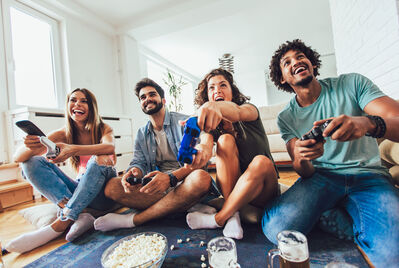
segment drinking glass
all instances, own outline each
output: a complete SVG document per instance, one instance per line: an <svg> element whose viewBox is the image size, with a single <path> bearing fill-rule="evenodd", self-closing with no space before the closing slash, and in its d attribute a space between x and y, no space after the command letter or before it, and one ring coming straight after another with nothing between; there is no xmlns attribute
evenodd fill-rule
<svg viewBox="0 0 399 268"><path fill-rule="evenodd" d="M307 241L306 236L301 233L297 231L289 230L285 230L278 233L277 237L278 245L278 249L273 249L268 252L268 267L273 268L274 266L273 260L275 256L279 256L280 264L280 268L309 268L309 254Z"/></svg>
<svg viewBox="0 0 399 268"><path fill-rule="evenodd" d="M207 246L209 265L213 268L238 268L242 267L237 263L237 254L236 245L233 239L225 237L216 237L209 241Z"/></svg>

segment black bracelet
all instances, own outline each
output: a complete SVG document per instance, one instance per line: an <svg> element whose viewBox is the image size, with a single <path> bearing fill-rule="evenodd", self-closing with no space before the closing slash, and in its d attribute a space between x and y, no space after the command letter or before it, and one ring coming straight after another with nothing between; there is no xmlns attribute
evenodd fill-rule
<svg viewBox="0 0 399 268"><path fill-rule="evenodd" d="M370 136L374 138L383 138L386 132L386 125L384 119L379 116L370 115L366 115L366 117L370 119L376 126L375 131L374 129L373 133L366 133L366 136Z"/></svg>

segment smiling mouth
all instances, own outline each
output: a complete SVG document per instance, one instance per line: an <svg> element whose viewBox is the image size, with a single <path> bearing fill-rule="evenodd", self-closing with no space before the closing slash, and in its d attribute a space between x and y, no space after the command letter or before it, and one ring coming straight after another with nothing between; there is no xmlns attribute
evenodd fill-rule
<svg viewBox="0 0 399 268"><path fill-rule="evenodd" d="M152 104L156 106L157 104L154 102L148 102L145 106L146 109L148 105Z"/></svg>
<svg viewBox="0 0 399 268"><path fill-rule="evenodd" d="M301 66L297 68L294 72L295 75L307 70L307 68L303 66Z"/></svg>
<svg viewBox="0 0 399 268"><path fill-rule="evenodd" d="M78 109L74 110L73 109L73 114L76 115L81 115L85 114L85 112L81 110L76 110Z"/></svg>
<svg viewBox="0 0 399 268"><path fill-rule="evenodd" d="M219 96L215 98L215 101L224 101L224 98L220 96Z"/></svg>

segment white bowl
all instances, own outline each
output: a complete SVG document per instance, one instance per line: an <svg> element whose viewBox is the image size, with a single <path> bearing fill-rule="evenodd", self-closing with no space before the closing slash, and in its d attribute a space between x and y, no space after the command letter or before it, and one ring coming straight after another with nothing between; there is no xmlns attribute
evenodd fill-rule
<svg viewBox="0 0 399 268"><path fill-rule="evenodd" d="M168 249L168 243L167 239L163 234L155 232L142 232L125 237L117 241L107 248L103 253L101 259L101 263L104 268L110 268L110 266L106 266L105 264L111 254L113 253L114 249L118 247L121 243L125 241L130 240L141 235L151 236L155 234L163 238L165 242L165 247L161 250L160 254L151 260L136 266L130 268L148 268L146 267L156 268L161 267L163 263L167 253Z"/></svg>

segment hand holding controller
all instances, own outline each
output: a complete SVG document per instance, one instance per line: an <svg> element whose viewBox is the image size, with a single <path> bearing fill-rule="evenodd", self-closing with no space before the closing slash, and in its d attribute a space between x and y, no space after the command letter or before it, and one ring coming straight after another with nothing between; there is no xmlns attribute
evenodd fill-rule
<svg viewBox="0 0 399 268"><path fill-rule="evenodd" d="M59 154L60 152L60 148L53 142L46 137L45 136L41 136L40 138L40 142L47 147L47 150L46 157L52 159L56 158Z"/></svg>
<svg viewBox="0 0 399 268"><path fill-rule="evenodd" d="M324 122L324 123L320 125L315 127L307 133L302 136L301 139L301 140L305 140L312 139L316 140L316 142L320 142L324 141L323 133L324 131L332 120L331 119ZM338 126L329 133L329 137L330 136L340 127Z"/></svg>
<svg viewBox="0 0 399 268"><path fill-rule="evenodd" d="M191 164L193 160L193 156L192 155L197 153L197 150L194 148L197 142L198 138L200 134L200 129L198 126L197 121L198 117L192 117L187 120L187 121L184 128L184 133L180 148L178 154L177 159L181 164L188 163L186 164Z"/></svg>
<svg viewBox="0 0 399 268"><path fill-rule="evenodd" d="M134 185L141 184L143 186L144 186L150 182L151 181L153 177L138 178L133 176L129 176L126 180L130 185Z"/></svg>

